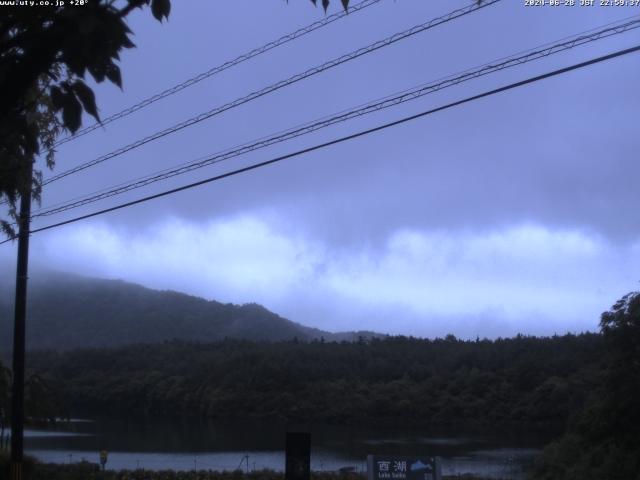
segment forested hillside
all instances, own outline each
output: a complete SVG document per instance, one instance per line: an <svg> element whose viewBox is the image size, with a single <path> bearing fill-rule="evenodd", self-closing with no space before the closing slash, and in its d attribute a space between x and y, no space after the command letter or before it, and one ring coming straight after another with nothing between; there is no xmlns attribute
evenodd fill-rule
<svg viewBox="0 0 640 480"><path fill-rule="evenodd" d="M572 413L578 412L588 396L600 366L602 336L594 334L547 338L522 337L492 341L459 341L452 337L436 340L422 340L400 337L352 343L302 342L262 343L231 341L208 344L172 342L161 345L143 345L114 349L93 349L62 353L42 352L30 355L30 367L63 394L64 401L74 414L175 416L186 415L215 418L275 418L330 422L383 422L387 420L434 425L462 423L469 425L563 426Z"/></svg>
<svg viewBox="0 0 640 480"><path fill-rule="evenodd" d="M110 347L136 343L161 343L167 340L177 340L210 342L230 338L264 341L277 341L293 339L308 340L323 337L328 340L350 340L373 334L369 332L331 333L308 327L287 320L257 304L234 305L221 303L171 291L158 291L122 281L94 279L71 275L47 273L34 275L30 281L27 330L27 348L64 350L88 347ZM0 282L0 347L6 351L10 348L13 313L12 283L6 279Z"/></svg>
<svg viewBox="0 0 640 480"><path fill-rule="evenodd" d="M603 367L585 408L577 414L562 438L546 447L534 473L535 480L640 480L640 372L640 292L632 292L620 299L609 312L602 313L601 324L604 348Z"/></svg>

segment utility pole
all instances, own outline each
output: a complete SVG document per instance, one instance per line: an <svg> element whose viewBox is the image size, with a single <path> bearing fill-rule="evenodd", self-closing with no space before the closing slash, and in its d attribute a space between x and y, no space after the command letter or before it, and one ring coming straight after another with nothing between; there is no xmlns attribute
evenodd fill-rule
<svg viewBox="0 0 640 480"><path fill-rule="evenodd" d="M16 281L13 350L13 375L11 425L11 447L10 480L23 480L22 471L24 444L23 446L24 424L24 388L25 366L25 327L28 269L28 259L33 169L33 164L29 163L28 181L23 190L20 200L19 224Z"/></svg>

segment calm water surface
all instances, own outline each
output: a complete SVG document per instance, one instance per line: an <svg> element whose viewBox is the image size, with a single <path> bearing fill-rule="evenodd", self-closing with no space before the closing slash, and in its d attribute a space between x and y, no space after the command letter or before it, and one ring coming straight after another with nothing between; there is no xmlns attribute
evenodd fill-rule
<svg viewBox="0 0 640 480"><path fill-rule="evenodd" d="M46 462L66 463L84 460L98 463L98 452L103 448L109 452L107 468L118 469L230 470L240 468L249 470L267 468L282 471L284 467L284 444L286 431L310 431L312 436L312 469L320 471L335 470L349 465L360 471L366 470L366 454L435 455L443 457L443 474L450 475L472 473L494 478L522 479L540 449L549 439L549 435L518 435L465 433L458 431L429 431L425 429L287 425L274 423L254 422L217 423L159 422L136 423L120 421L97 420L93 421L74 421L67 425L45 430L26 430L25 439L27 452Z"/></svg>

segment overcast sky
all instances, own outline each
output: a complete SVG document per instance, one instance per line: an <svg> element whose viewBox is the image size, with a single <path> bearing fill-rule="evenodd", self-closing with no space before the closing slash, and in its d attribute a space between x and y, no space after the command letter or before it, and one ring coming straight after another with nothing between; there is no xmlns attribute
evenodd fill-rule
<svg viewBox="0 0 640 480"><path fill-rule="evenodd" d="M596 330L600 314L630 290L638 289L640 277L639 155L640 54L634 54L442 112L395 128L182 193L32 236L31 265L140 283L153 288L177 290L224 302L258 302L295 322L330 330L364 329L426 336L497 337L518 333L547 334ZM286 88L44 188L42 207L51 205L268 135L441 77L640 13L639 7L524 7L524 0L507 0ZM131 15L137 48L122 55L124 91L107 84L95 87L102 116L108 116L152 94L323 17L323 11L307 1L246 0L230 2L174 1L169 22L161 25L146 11ZM384 0L379 4L216 76L114 124L62 146L57 153L57 173L171 125L468 3L455 0ZM243 166L434 107L511 82L640 43L638 30L454 87L415 101L103 202L34 222L37 227ZM16 245L0 246L0 257L11 267Z"/></svg>

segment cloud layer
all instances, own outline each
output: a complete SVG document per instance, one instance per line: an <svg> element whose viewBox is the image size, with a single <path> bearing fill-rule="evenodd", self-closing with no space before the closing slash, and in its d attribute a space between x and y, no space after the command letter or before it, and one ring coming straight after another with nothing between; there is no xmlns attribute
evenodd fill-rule
<svg viewBox="0 0 640 480"><path fill-rule="evenodd" d="M386 332L433 336L450 332L463 337L507 335L517 333L547 334L596 329L600 313L635 285L640 264L640 241L622 248L610 245L605 239L575 230L552 230L532 223L490 231L432 231L405 229L392 233L382 245L336 250L311 237L282 228L280 220L266 216L243 215L202 224L192 223L174 218L135 233L98 223L72 227L35 241L37 249L50 267L91 275L122 278L155 288L179 290L219 301L240 303L256 301L297 322L331 330L372 329Z"/></svg>

